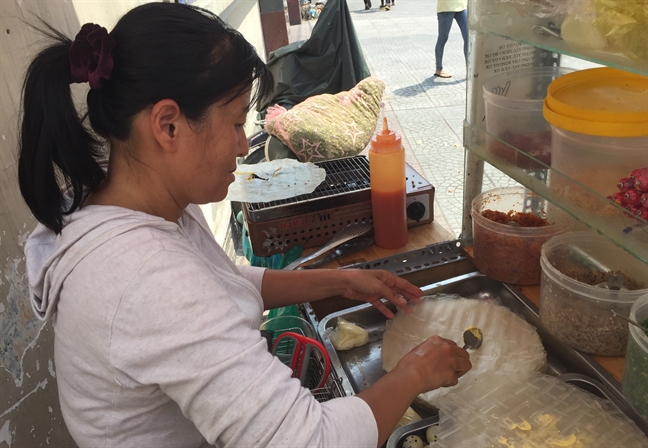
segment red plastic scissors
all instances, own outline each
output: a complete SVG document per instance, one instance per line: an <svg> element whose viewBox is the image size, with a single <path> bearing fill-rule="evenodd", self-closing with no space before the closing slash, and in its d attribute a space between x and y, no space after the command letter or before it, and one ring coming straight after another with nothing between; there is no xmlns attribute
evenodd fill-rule
<svg viewBox="0 0 648 448"><path fill-rule="evenodd" d="M299 379L303 387L307 387L312 390L323 387L330 373L330 358L324 346L318 341L300 334L291 332L284 332L275 339L272 346L272 355L291 354L290 361L285 363L292 369L293 373L292 377Z"/></svg>

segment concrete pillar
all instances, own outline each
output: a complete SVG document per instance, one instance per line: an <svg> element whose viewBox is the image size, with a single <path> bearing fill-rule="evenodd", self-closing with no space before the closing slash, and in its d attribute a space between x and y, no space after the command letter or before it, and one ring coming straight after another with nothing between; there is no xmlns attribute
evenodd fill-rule
<svg viewBox="0 0 648 448"><path fill-rule="evenodd" d="M299 0L287 0L287 7L288 11L289 23L291 26L296 25L301 25L301 6Z"/></svg>
<svg viewBox="0 0 648 448"><path fill-rule="evenodd" d="M259 0L260 13L261 17L261 22L265 46L266 56L269 57L270 52L289 44L288 38L287 29L283 0Z"/></svg>

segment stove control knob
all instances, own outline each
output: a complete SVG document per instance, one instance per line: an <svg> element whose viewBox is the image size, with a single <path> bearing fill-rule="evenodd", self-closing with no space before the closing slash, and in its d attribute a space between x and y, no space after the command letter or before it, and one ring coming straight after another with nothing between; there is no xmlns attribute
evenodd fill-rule
<svg viewBox="0 0 648 448"><path fill-rule="evenodd" d="M426 211L426 208L424 204L418 201L414 201L407 205L406 211L408 219L419 222L424 216Z"/></svg>

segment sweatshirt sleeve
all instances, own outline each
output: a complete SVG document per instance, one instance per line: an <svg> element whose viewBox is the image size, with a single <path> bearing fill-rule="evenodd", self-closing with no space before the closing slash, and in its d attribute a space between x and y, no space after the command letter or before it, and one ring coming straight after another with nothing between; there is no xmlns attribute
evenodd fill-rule
<svg viewBox="0 0 648 448"><path fill-rule="evenodd" d="M243 277L253 284L260 294L262 293L262 282L263 278L266 268L256 267L254 266L238 265L236 266Z"/></svg>
<svg viewBox="0 0 648 448"><path fill-rule="evenodd" d="M364 401L356 397L345 397L322 403L317 402L309 390L302 387L297 379L291 378L291 370L268 352L266 343L258 329L258 321L250 316L249 309L257 307L260 315L260 302L248 281L230 272L216 272L199 258L187 254L169 253L163 251L150 259L136 275L124 294L113 321L110 349L111 364L117 380L124 387L136 388L141 385L158 385L162 392L177 404L184 415L191 420L209 443L229 447L376 447L378 437L377 427L371 410Z"/></svg>

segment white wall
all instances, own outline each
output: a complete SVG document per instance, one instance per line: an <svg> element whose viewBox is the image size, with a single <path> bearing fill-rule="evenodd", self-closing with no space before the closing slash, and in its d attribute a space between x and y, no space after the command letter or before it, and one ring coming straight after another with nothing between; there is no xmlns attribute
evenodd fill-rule
<svg viewBox="0 0 648 448"><path fill-rule="evenodd" d="M50 324L44 325L34 318L29 303L23 251L25 239L37 224L20 197L17 182L17 165L18 121L22 80L29 60L42 45L43 39L22 21L36 22L37 15L71 37L75 36L83 23L94 22L111 29L124 12L146 1L80 0L0 0L0 447L75 447L61 418L56 387L56 374L53 364L53 332ZM260 55L265 55L257 0L198 0L195 4L219 14L256 46Z"/></svg>

